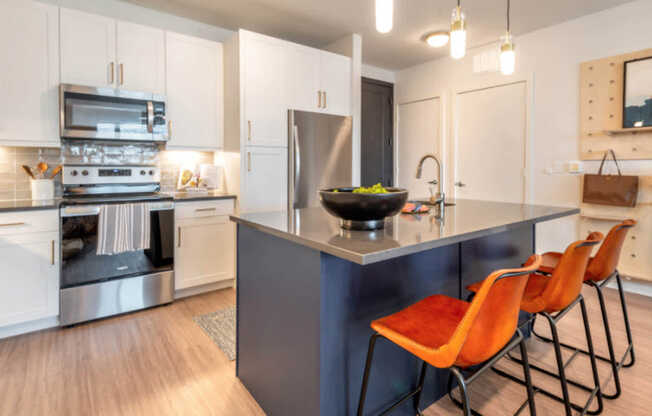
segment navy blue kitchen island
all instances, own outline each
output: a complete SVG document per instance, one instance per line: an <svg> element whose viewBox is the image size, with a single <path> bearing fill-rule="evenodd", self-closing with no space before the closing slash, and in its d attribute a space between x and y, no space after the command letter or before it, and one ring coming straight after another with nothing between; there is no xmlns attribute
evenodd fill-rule
<svg viewBox="0 0 652 416"><path fill-rule="evenodd" d="M372 232L342 230L336 220L319 207L285 212L241 214L231 218L237 225L237 375L266 413L271 416L308 415L356 415L357 406L372 320L397 311L432 294L438 293L459 298L467 297L466 285L482 279L494 269L519 266L535 251L535 224L578 213L578 209L466 200L460 200L446 208L444 217L401 215L387 220L385 229ZM366 414L375 414L415 387L421 362L392 343L379 341L374 358L374 366L366 402ZM421 399L423 409L446 394L447 372L430 368ZM412 403L408 402L392 414L414 415Z"/></svg>

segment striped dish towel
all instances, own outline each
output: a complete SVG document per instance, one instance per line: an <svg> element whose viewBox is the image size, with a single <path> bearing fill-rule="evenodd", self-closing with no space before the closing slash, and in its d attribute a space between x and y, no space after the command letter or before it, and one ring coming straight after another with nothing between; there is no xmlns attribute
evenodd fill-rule
<svg viewBox="0 0 652 416"><path fill-rule="evenodd" d="M150 221L149 209L147 204L115 204L113 205L104 205L100 207L98 226L98 232L97 255L113 255L131 251L138 251L150 248L150 230L151 226Z"/></svg>

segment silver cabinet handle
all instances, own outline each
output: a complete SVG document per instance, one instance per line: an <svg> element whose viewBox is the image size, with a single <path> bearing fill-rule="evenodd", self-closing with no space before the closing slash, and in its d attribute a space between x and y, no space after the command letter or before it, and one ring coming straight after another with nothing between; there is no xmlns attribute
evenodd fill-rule
<svg viewBox="0 0 652 416"><path fill-rule="evenodd" d="M112 85L114 84L115 80L115 64L112 60L112 62L110 62L109 69L110 74L109 75L109 84Z"/></svg>
<svg viewBox="0 0 652 416"><path fill-rule="evenodd" d="M51 265L55 265L55 240L51 240Z"/></svg>
<svg viewBox="0 0 652 416"><path fill-rule="evenodd" d="M119 85L123 85L124 83L124 65L125 64L121 63L119 65Z"/></svg>
<svg viewBox="0 0 652 416"><path fill-rule="evenodd" d="M247 152L247 171L250 172L251 172L251 153L249 152Z"/></svg>
<svg viewBox="0 0 652 416"><path fill-rule="evenodd" d="M320 89L318 92L318 108L321 108L322 106L322 92Z"/></svg>
<svg viewBox="0 0 652 416"><path fill-rule="evenodd" d="M0 224L0 227L9 227L22 226L27 224L23 222L16 222L14 223L10 223Z"/></svg>
<svg viewBox="0 0 652 416"><path fill-rule="evenodd" d="M252 122L249 120L247 121L248 125L248 130L247 137L248 141L251 141L252 133Z"/></svg>
<svg viewBox="0 0 652 416"><path fill-rule="evenodd" d="M205 208L195 209L195 212L207 212L216 211L216 208L214 207L212 208Z"/></svg>
<svg viewBox="0 0 652 416"><path fill-rule="evenodd" d="M323 93L323 108L326 109L327 107L327 93L325 90Z"/></svg>
<svg viewBox="0 0 652 416"><path fill-rule="evenodd" d="M180 248L181 246L181 228L179 225L178 230L178 246L176 247Z"/></svg>
<svg viewBox="0 0 652 416"><path fill-rule="evenodd" d="M459 181L454 183L454 186L458 187L462 188L460 187L464 187L467 185L464 183Z"/></svg>

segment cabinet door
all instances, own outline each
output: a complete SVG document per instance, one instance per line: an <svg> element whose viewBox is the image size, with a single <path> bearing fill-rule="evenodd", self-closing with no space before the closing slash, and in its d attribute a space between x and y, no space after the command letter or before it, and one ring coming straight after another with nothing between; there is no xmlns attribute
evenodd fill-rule
<svg viewBox="0 0 652 416"><path fill-rule="evenodd" d="M178 226L177 235L177 248L175 254L175 289L182 289L231 279L235 279L235 229L234 225L227 216L216 216L208 218L181 222Z"/></svg>
<svg viewBox="0 0 652 416"><path fill-rule="evenodd" d="M258 211L275 211L287 209L287 148L247 147L243 153L244 161L244 184L240 209L247 212Z"/></svg>
<svg viewBox="0 0 652 416"><path fill-rule="evenodd" d="M242 122L243 141L246 146L287 146L287 111L284 69L284 49L286 45L281 41L264 36L246 32L241 32L241 39L242 55L241 68L243 72L242 83L244 106L244 112Z"/></svg>
<svg viewBox="0 0 652 416"><path fill-rule="evenodd" d="M222 101L222 45L219 43L167 32L166 37L166 55L167 113L171 135L166 146L212 150L222 148L223 117Z"/></svg>
<svg viewBox="0 0 652 416"><path fill-rule="evenodd" d="M321 89L325 94L325 103L323 111L330 114L343 115L351 115L351 59L344 56L328 52L322 51L320 68L321 72Z"/></svg>
<svg viewBox="0 0 652 416"><path fill-rule="evenodd" d="M287 50L287 69L286 90L288 94L288 108L307 111L320 111L320 98L319 94L320 86L320 73L319 69L320 63L320 52L315 49L306 47L299 45L288 45Z"/></svg>
<svg viewBox="0 0 652 416"><path fill-rule="evenodd" d="M16 324L34 320L58 315L59 299L59 267L56 253L58 253L58 233L48 233L49 240L26 242L11 242L11 238L0 243L0 258L2 262L2 271L0 277L0 326Z"/></svg>
<svg viewBox="0 0 652 416"><path fill-rule="evenodd" d="M127 90L142 91L160 94L165 94L165 38L163 30L126 22L118 21L117 26L117 37L118 87Z"/></svg>
<svg viewBox="0 0 652 416"><path fill-rule="evenodd" d="M116 83L116 69L115 55L116 47L115 20L92 14L61 8L60 13L60 46L61 79L63 83L100 87L108 86L113 87Z"/></svg>
<svg viewBox="0 0 652 416"><path fill-rule="evenodd" d="M59 145L58 117L59 112L58 99L59 69L58 11L56 7L36 2L8 0L0 3L0 48L3 52L0 57L0 141L6 145L31 146L44 146Z"/></svg>

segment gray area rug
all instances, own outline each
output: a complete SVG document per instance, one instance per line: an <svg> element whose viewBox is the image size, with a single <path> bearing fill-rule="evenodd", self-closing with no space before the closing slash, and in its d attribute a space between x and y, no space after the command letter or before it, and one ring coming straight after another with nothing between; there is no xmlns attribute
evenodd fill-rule
<svg viewBox="0 0 652 416"><path fill-rule="evenodd" d="M235 346L236 340L236 314L235 307L231 307L207 314L194 317L193 319L217 345L225 354L231 362L236 358Z"/></svg>

